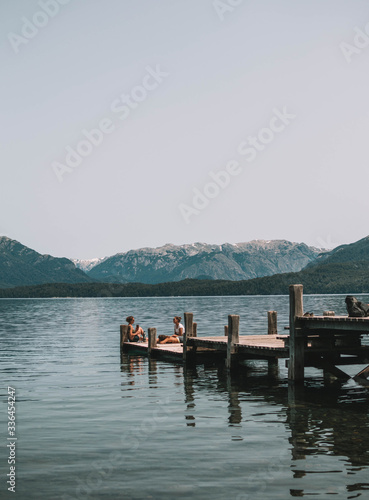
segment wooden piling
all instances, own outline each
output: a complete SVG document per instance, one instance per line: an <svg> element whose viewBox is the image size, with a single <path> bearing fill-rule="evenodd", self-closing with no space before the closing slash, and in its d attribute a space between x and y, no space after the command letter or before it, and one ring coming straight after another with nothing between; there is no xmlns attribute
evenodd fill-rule
<svg viewBox="0 0 369 500"><path fill-rule="evenodd" d="M193 336L193 313L185 312L184 315L184 323L185 331L183 337L183 361L188 363L189 359L189 353L191 349L192 348L188 347L187 340L188 338Z"/></svg>
<svg viewBox="0 0 369 500"><path fill-rule="evenodd" d="M228 337L228 325L225 325L224 328L224 336Z"/></svg>
<svg viewBox="0 0 369 500"><path fill-rule="evenodd" d="M197 337L197 323L195 322L193 322L193 328L192 335L193 337Z"/></svg>
<svg viewBox="0 0 369 500"><path fill-rule="evenodd" d="M127 342L128 340L128 325L120 325L120 347L121 351L125 351L124 342Z"/></svg>
<svg viewBox="0 0 369 500"><path fill-rule="evenodd" d="M290 356L288 374L289 381L299 382L303 382L304 378L304 339L296 325L296 317L303 316L303 285L299 284L300 285L292 285L289 287L290 303L289 323L290 329L290 343L289 341Z"/></svg>
<svg viewBox="0 0 369 500"><path fill-rule="evenodd" d="M277 312L275 311L268 311L268 334L271 335L277 335Z"/></svg>
<svg viewBox="0 0 369 500"><path fill-rule="evenodd" d="M152 348L156 347L157 345L157 329L155 328L148 328L148 353L150 357Z"/></svg>
<svg viewBox="0 0 369 500"><path fill-rule="evenodd" d="M236 353L235 344L239 343L239 324L240 316L236 315L228 315L228 339L227 346L226 369L230 370L234 369L236 365Z"/></svg>

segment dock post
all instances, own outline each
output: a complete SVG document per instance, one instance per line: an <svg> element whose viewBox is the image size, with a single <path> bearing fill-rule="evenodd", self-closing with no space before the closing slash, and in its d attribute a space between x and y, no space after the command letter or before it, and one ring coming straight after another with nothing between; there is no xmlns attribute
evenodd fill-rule
<svg viewBox="0 0 369 500"><path fill-rule="evenodd" d="M193 328L192 335L193 337L197 337L197 323L195 322L193 322Z"/></svg>
<svg viewBox="0 0 369 500"><path fill-rule="evenodd" d="M224 328L224 336L228 337L228 325L225 325Z"/></svg>
<svg viewBox="0 0 369 500"><path fill-rule="evenodd" d="M157 346L157 332L156 328L148 328L148 353L150 357L152 348Z"/></svg>
<svg viewBox="0 0 369 500"><path fill-rule="evenodd" d="M296 317L303 316L303 285L299 284L300 285L290 285L289 289L290 303L289 321L290 331L290 340L289 344L290 356L288 374L288 380L296 382L303 382L304 378L304 338L296 327Z"/></svg>
<svg viewBox="0 0 369 500"><path fill-rule="evenodd" d="M125 351L124 342L127 342L128 340L128 325L120 325L120 347L121 351Z"/></svg>
<svg viewBox="0 0 369 500"><path fill-rule="evenodd" d="M268 311L268 334L271 335L277 335L277 311Z"/></svg>
<svg viewBox="0 0 369 500"><path fill-rule="evenodd" d="M268 335L277 335L277 311L268 311ZM268 376L273 377L275 378L278 374L278 358L274 357L270 357L272 358L268 358Z"/></svg>
<svg viewBox="0 0 369 500"><path fill-rule="evenodd" d="M236 363L235 354L235 344L239 343L239 324L240 316L236 315L228 315L228 334L227 351L226 366L228 370L234 369Z"/></svg>
<svg viewBox="0 0 369 500"><path fill-rule="evenodd" d="M183 337L183 360L186 364L189 360L189 355L191 348L187 346L187 340L188 338L193 336L193 313L184 312L184 323L185 331Z"/></svg>

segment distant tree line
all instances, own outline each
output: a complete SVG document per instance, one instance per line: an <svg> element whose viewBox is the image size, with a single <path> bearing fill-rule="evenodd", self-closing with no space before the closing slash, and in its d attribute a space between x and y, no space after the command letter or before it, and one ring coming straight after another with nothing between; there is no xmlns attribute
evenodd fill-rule
<svg viewBox="0 0 369 500"><path fill-rule="evenodd" d="M174 296L210 296L233 295L277 295L288 294L288 288L290 284L300 283L304 285L304 292L313 294L352 293L369 293L369 261L325 264L295 273L286 273L243 281L209 280L187 279L182 281L154 284L132 283L123 284L103 283L79 283L75 284L63 283L56 283L0 289L0 298L41 298L64 297L151 297Z"/></svg>

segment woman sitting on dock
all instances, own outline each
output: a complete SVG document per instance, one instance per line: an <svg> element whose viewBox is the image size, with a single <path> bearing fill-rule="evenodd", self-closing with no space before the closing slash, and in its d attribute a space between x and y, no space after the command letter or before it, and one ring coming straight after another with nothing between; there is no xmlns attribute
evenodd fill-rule
<svg viewBox="0 0 369 500"><path fill-rule="evenodd" d="M133 326L134 321L134 317L129 315L126 319L126 320L128 324L128 332L127 336L129 342L139 342L140 340L144 341L145 340L144 333L143 329L138 325L137 325L135 330Z"/></svg>
<svg viewBox="0 0 369 500"><path fill-rule="evenodd" d="M183 335L185 331L184 326L180 322L182 318L180 316L176 316L173 318L174 328L174 334L170 336L159 335L158 342L158 343L162 344L171 343L183 343Z"/></svg>

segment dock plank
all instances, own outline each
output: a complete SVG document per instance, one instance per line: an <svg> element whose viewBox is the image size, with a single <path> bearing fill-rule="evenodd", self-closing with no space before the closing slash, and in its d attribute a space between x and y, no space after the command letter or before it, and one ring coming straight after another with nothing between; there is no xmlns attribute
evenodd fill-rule
<svg viewBox="0 0 369 500"><path fill-rule="evenodd" d="M239 337L239 342L235 345L239 352L247 354L247 352L254 353L257 351L263 351L263 354L268 355L268 350L270 355L274 356L280 354L284 357L288 356L288 348L285 347L283 339L281 339L276 335L244 335ZM223 336L215 336L213 337L193 337L188 340L189 345L193 345L211 350L227 351L227 338ZM183 344L159 344L155 347L151 351L158 354L171 354L179 357L183 355ZM148 352L148 342L128 342L124 344L128 350L136 350Z"/></svg>

